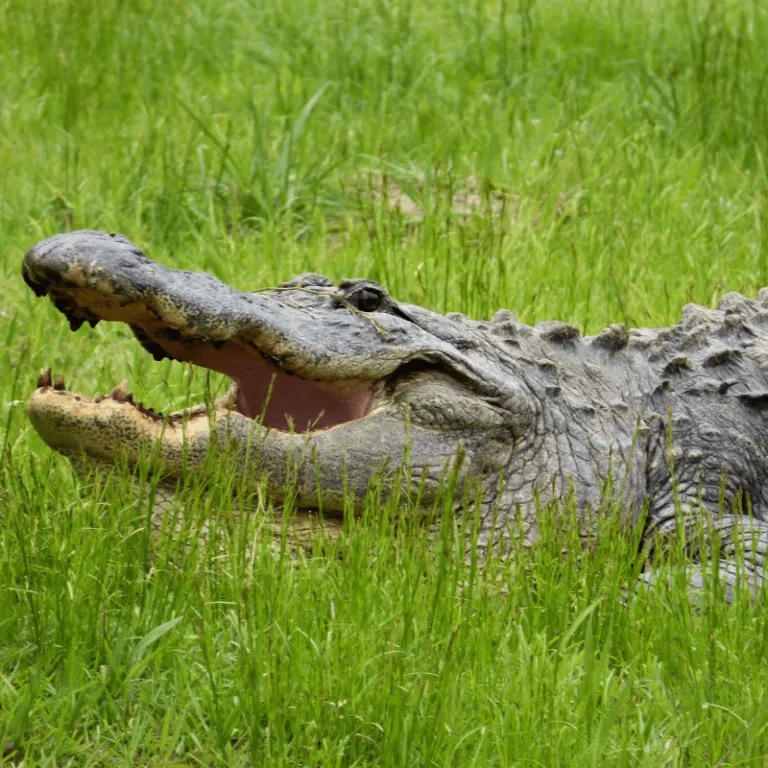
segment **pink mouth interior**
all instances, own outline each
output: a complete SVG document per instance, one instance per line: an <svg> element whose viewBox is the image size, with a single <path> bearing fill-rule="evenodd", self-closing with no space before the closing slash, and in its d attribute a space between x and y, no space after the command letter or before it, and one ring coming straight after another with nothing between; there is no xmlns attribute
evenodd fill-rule
<svg viewBox="0 0 768 768"><path fill-rule="evenodd" d="M244 351L241 346L228 341L218 349L209 344L191 344L183 342L173 342L163 339L161 345L177 359L228 375L237 385L235 408L241 414L252 419L260 419L264 411L263 425L276 429L300 432L331 427L365 417L369 411L373 395L373 382L360 380L310 381L283 371L267 360Z"/></svg>
<svg viewBox="0 0 768 768"><path fill-rule="evenodd" d="M231 372L225 371L237 384L236 410L251 419L260 419L265 406L264 424L272 428L285 430L292 426L297 431L327 428L364 417L368 413L372 397L372 387L370 383L357 383L351 386L349 382L311 382L283 372L267 361L253 358Z"/></svg>

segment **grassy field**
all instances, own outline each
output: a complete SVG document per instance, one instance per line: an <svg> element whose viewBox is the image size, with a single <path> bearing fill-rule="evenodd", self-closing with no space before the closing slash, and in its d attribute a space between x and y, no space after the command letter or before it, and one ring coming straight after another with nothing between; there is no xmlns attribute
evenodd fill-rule
<svg viewBox="0 0 768 768"><path fill-rule="evenodd" d="M27 422L23 405L42 367L65 373L69 387L93 396L127 377L138 398L165 411L202 400L207 377L177 363L152 361L124 328L101 325L72 334L49 302L36 299L19 278L22 255L39 238L75 227L121 231L163 264L211 272L242 290L271 285L304 271L379 279L400 299L483 318L506 306L526 322L561 318L593 333L609 322L656 326L675 322L686 301L710 305L730 289L751 295L768 282L768 4L741 0L648 0L643 3L511 0L198 0L0 0L0 760L14 765L449 766L768 766L768 625L765 600L726 607L714 588L693 608L679 578L673 588L633 595L636 542L608 535L593 553L561 556L562 538L545 524L542 543L505 567L506 598L496 589L494 568L480 574L455 559L450 529L433 550L416 531L407 546L392 544L391 510L371 499L366 519L353 524L340 548L297 565L258 549L250 562L238 529L196 552L169 538L151 545L146 529L147 504L135 502L127 473L91 485L78 483L67 461L46 448ZM231 495L202 487L188 489L190 524L231 503Z"/></svg>

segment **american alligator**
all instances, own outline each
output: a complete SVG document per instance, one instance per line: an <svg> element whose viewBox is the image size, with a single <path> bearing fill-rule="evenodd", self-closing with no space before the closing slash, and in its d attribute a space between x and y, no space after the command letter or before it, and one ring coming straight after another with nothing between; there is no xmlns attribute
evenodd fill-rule
<svg viewBox="0 0 768 768"><path fill-rule="evenodd" d="M454 314L445 316L394 300L378 283L358 278L335 283L318 274L305 274L272 290L243 293L206 274L168 269L152 261L123 236L92 230L52 236L31 248L23 262L23 277L38 296L48 295L74 328L104 320L127 322L141 345L157 359L170 358L224 373L234 380L230 393L213 404L164 415L147 411L121 384L108 396L92 399L66 391L62 378L43 377L29 402L29 418L44 441L59 452L115 463L122 456L135 463L148 447L160 455L164 476L173 478L202 464L211 446L234 448L235 465L266 475L268 494L278 500L291 488L297 507L341 514L359 508L372 482L378 481L386 492L405 484L423 507L436 503L449 473L455 482L474 482L481 491L477 548L505 552L515 538L531 543L538 537L537 512L547 500L568 495L583 512L611 507L630 526L642 524L645 544L682 526L692 555L691 582L702 584L702 562L715 550L728 594L740 578L730 556L743 545L748 587L762 585L764 553L768 544L768 429L768 288L754 301L732 292L713 310L687 304L677 326L654 330L612 325L595 336L583 337L573 325L553 321L528 327L504 309L485 323ZM722 542L719 549L693 533L705 518L705 534Z"/></svg>

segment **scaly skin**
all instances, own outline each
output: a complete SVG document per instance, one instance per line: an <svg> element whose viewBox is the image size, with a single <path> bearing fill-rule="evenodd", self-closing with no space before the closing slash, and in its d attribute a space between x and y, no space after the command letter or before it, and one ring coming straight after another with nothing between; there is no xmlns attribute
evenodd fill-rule
<svg viewBox="0 0 768 768"><path fill-rule="evenodd" d="M396 302L375 282L349 279L338 285L311 273L273 290L242 294L208 275L170 270L154 263L122 236L86 231L54 236L34 246L24 258L23 277L38 295L48 294L76 329L83 321L116 320L130 324L142 344L158 359L166 356L225 372L235 379L232 391L211 409L199 408L162 417L129 402L123 389L94 401L42 383L30 398L29 417L44 440L59 452L113 462L124 456L133 463L148 449L160 457L163 475L172 478L200 467L212 446L226 449L239 470L266 475L269 494L278 500L291 488L300 507L340 513L360 505L374 479L390 492L396 482L428 508L436 501L448 472L482 488L479 546L506 552L513 536L532 543L538 535L537 510L542 502L572 493L587 525L590 511L610 503L633 526L647 504L643 535L647 542L675 528L675 509L681 510L694 561L708 555L692 532L704 515L722 539L720 570L731 598L737 579L730 556L738 539L744 543L749 588L761 586L768 527L764 519L768 491L764 415L768 406L768 291L753 302L735 293L725 296L716 310L686 305L680 324L660 331L612 326L596 336L582 338L572 325L551 322L528 327L501 309L490 322L477 322L456 314L440 316L422 308ZM692 564L691 582L700 586L702 570ZM741 515L742 510L750 499L752 518Z"/></svg>

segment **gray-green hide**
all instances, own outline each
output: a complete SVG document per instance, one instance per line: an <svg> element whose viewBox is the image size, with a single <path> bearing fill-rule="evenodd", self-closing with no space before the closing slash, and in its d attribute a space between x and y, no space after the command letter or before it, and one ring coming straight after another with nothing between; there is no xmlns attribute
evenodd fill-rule
<svg viewBox="0 0 768 768"><path fill-rule="evenodd" d="M36 429L50 446L68 455L87 455L100 461L135 460L149 447L161 456L164 475L173 478L202 464L212 443L232 453L232 473L246 470L266 477L269 494L279 500L291 485L300 507L341 512L361 504L373 478L387 485L408 478L408 492L428 508L437 500L448 472L482 489L479 547L508 551L510 537L536 540L538 508L550 498L572 493L585 522L598 507L616 509L630 526L643 519L645 542L674 529L676 508L689 530L693 560L705 555L692 532L702 514L713 513L706 523L723 541L720 569L730 592L737 581L731 556L737 539L744 540L749 587L763 583L763 551L768 543L765 415L768 399L768 292L753 302L734 292L724 297L716 311L688 304L678 325L661 330L631 329L615 324L594 337L582 337L572 325L550 321L529 328L504 309L484 323L454 313L444 316L393 300L378 283L346 279L339 284L310 273L272 290L243 294L206 274L166 269L150 260L123 236L85 230L51 237L32 247L23 261L24 278L38 296L48 295L76 329L85 321L116 320L129 324L141 344L158 359L168 357L223 372L234 380L230 393L212 406L163 416L149 412L120 387L109 396L88 400L44 379L30 399L29 414ZM700 585L702 572L692 565L691 581ZM748 498L754 517L744 517Z"/></svg>

